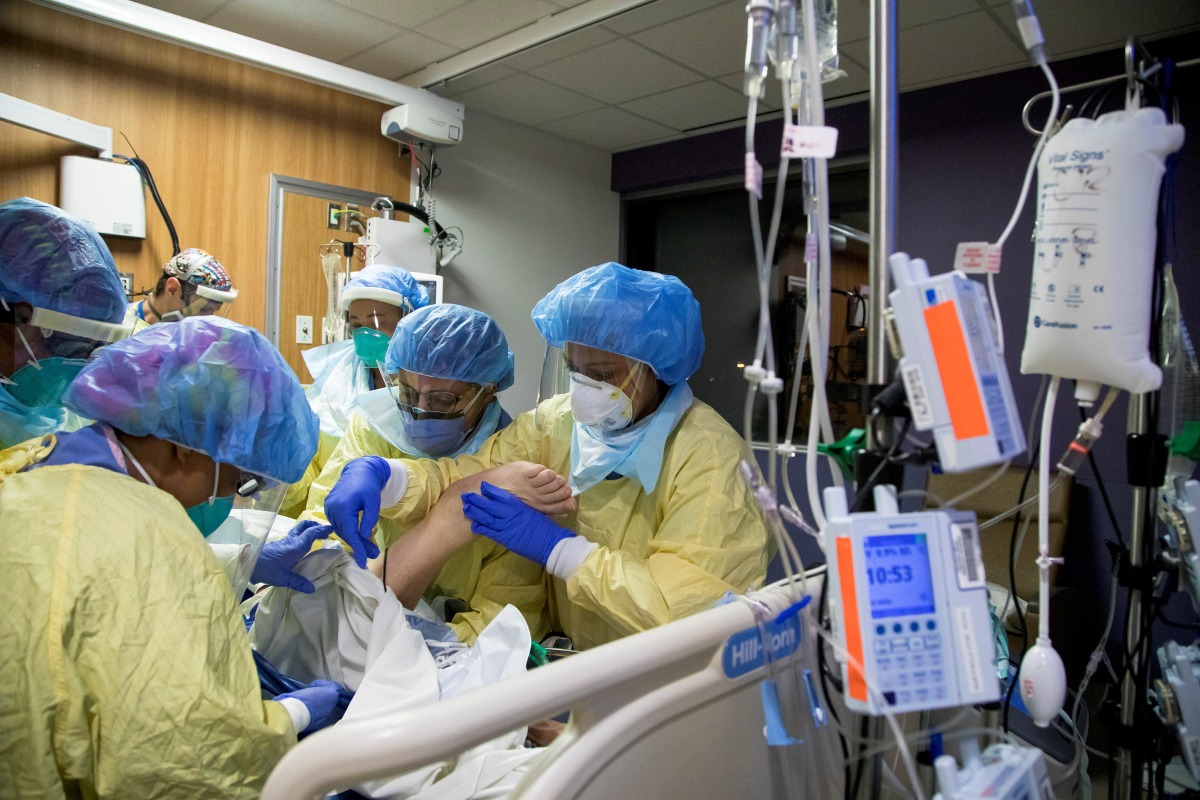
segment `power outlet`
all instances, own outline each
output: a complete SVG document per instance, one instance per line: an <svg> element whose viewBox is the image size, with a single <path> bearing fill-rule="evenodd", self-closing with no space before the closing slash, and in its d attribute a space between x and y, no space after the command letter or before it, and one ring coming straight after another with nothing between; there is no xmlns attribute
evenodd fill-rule
<svg viewBox="0 0 1200 800"><path fill-rule="evenodd" d="M335 230L341 230L341 217L342 208L340 204L329 203L327 206L327 228Z"/></svg>
<svg viewBox="0 0 1200 800"><path fill-rule="evenodd" d="M312 344L313 340L313 316L298 315L296 318L296 344Z"/></svg>

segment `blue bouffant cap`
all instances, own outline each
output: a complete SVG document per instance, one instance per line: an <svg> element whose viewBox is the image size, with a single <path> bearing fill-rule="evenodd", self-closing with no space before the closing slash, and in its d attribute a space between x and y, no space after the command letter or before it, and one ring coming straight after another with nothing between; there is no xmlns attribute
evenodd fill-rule
<svg viewBox="0 0 1200 800"><path fill-rule="evenodd" d="M364 268L343 287L340 303L342 311L347 311L352 301L360 299L376 300L396 306L406 313L430 304L428 292L412 275L409 271L397 266L373 265Z"/></svg>
<svg viewBox="0 0 1200 800"><path fill-rule="evenodd" d="M91 226L55 207L28 197L24 197L0 203L0 295L8 304L21 303L95 321L110 323L122 323L126 306L126 297L113 259L107 246Z"/></svg>
<svg viewBox="0 0 1200 800"><path fill-rule="evenodd" d="M664 383L673 385L686 381L699 367L705 349L699 305L692 293L678 278L653 272L636 270L610 262L581 271L557 286L533 308L532 321L549 344L560 348L571 342L611 352L647 363Z"/></svg>
<svg viewBox="0 0 1200 800"><path fill-rule="evenodd" d="M495 385L498 392L508 388L514 383L514 358L503 332L492 318L480 311L455 304L438 304L419 309L401 319L390 342L385 360L385 369L390 373L403 370L437 378L457 380L482 385Z"/></svg>
<svg viewBox="0 0 1200 800"><path fill-rule="evenodd" d="M153 325L129 338L99 349L93 361L86 364L64 393L63 404L72 411L135 436L151 436L202 452L216 461L286 483L298 482L317 450L319 423L297 378L276 348L254 329L216 316L195 316L173 324Z"/></svg>

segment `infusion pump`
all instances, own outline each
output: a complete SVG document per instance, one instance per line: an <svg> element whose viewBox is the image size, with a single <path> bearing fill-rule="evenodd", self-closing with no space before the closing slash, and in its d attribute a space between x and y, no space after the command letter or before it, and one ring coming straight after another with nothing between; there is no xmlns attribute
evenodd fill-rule
<svg viewBox="0 0 1200 800"><path fill-rule="evenodd" d="M833 486L825 490L827 524L824 537L828 562L829 602L845 688L845 704L853 711L877 716L887 710L895 713L998 701L1001 691L996 673L993 631L974 513L937 510L900 514L891 487L876 487L876 512L848 513L844 490Z"/></svg>

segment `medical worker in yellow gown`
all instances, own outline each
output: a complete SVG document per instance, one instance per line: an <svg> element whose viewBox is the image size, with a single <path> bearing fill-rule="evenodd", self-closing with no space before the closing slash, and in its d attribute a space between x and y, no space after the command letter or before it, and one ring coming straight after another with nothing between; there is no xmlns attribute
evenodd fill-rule
<svg viewBox="0 0 1200 800"><path fill-rule="evenodd" d="M96 422L75 432L51 435L0 452L0 579L10 603L0 625L0 798L257 798L277 761L301 734L340 718L338 685L325 681L265 702L231 581L205 540L223 525L233 505L273 517L287 484L299 477L316 448L318 424L295 377L275 348L254 330L217 317L193 317L174 324L154 326L100 350L66 389L64 406ZM261 551L276 578L309 547L314 536L290 537ZM256 566L250 580L271 580Z"/></svg>
<svg viewBox="0 0 1200 800"><path fill-rule="evenodd" d="M339 300L340 310L345 314L350 334L348 339L307 349L301 352L314 382L304 390L311 406L320 419L321 429L318 451L301 479L291 486L280 511L286 516L299 517L306 507L311 484L322 471L347 428L356 398L372 391L384 389L381 371L388 344L399 322L408 314L430 304L427 290L406 270L398 266L373 265L364 268L342 288Z"/></svg>
<svg viewBox="0 0 1200 800"><path fill-rule="evenodd" d="M688 288L676 278L608 263L583 271L553 289L533 310L533 321L550 346L559 349L569 376L569 391L546 400L484 443L477 454L451 459L373 463L349 462L325 501L329 522L352 547L368 547L376 509L402 529L417 524L454 480L515 460L539 463L568 476L578 504L577 512L553 519L530 508L504 490L484 483L482 492L463 495L464 509L473 529L546 569L551 625L585 649L707 609L728 591L743 592L764 582L767 560L767 532L761 512L739 473L742 439L711 407L694 398L686 380L699 367L704 345L699 306ZM449 529L442 535L462 539L459 531Z"/></svg>
<svg viewBox="0 0 1200 800"><path fill-rule="evenodd" d="M362 456L375 456L383 469L383 458L412 459L451 457L477 451L486 439L512 422L496 395L514 382L514 358L499 324L483 312L455 304L441 304L418 309L399 322L386 353L385 370L390 386L357 397L343 438L310 491L307 519L324 520L324 499L347 463ZM549 631L541 566L522 558L487 538L469 537L474 540L439 566L433 578L419 580L413 575L414 555L396 548L372 567L410 609L423 596L461 601L462 612L454 613L455 603L446 604L451 625L460 641L471 642L507 603L523 612L534 636L539 638ZM385 550L408 529L385 518L379 521L378 542Z"/></svg>

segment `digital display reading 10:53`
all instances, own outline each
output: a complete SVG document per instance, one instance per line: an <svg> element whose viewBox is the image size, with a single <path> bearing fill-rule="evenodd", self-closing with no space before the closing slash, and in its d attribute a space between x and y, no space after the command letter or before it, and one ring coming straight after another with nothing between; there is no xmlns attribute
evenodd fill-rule
<svg viewBox="0 0 1200 800"><path fill-rule="evenodd" d="M868 536L862 540L872 619L934 613L935 608L927 539L925 534L903 534L899 535Z"/></svg>

